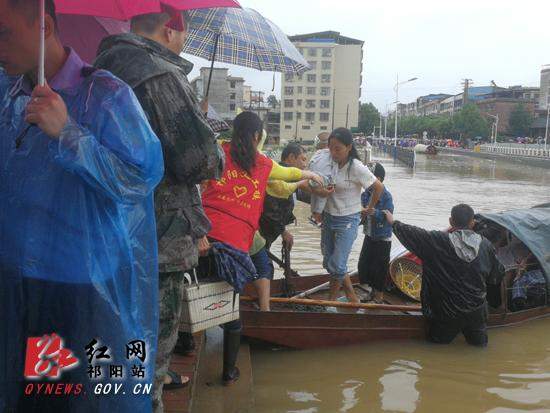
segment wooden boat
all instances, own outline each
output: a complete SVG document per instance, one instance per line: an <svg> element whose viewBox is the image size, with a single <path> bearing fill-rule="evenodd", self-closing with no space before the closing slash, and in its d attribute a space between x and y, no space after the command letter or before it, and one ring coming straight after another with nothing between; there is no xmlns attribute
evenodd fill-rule
<svg viewBox="0 0 550 413"><path fill-rule="evenodd" d="M272 312L259 312L252 302L241 302L241 319L243 323L243 334L248 337L283 346L302 349L331 346L354 345L383 340L423 339L425 335L425 321L418 307L418 303L399 291L395 290L385 295L386 304L398 306L401 310L389 309L369 309L360 314L354 309L340 309L338 313L321 312L314 307L277 303L272 305ZM501 229L509 236L513 235L527 247L544 273L547 281L547 292L550 281L550 207L544 206L540 208L506 212L499 214L486 214L479 217L481 223L485 223L484 231L489 227ZM500 288L502 304L498 309L491 309L488 324L490 328L511 326L550 315L550 307L546 298L546 305L519 311L511 311L508 301L512 281L517 270L513 265L508 265L506 276ZM272 297L287 296L309 290L329 281L328 275L301 277L290 270L288 262L284 260L278 264L286 264L285 279L272 281ZM310 299L321 299L326 297L327 292L319 291L309 295ZM357 284L358 280L356 276L351 278L359 294L364 294L363 287ZM245 294L253 295L252 289L248 289Z"/></svg>
<svg viewBox="0 0 550 413"><path fill-rule="evenodd" d="M423 144L417 144L414 148L414 152L422 154L435 155L437 154L437 148L432 144L427 145Z"/></svg>
<svg viewBox="0 0 550 413"><path fill-rule="evenodd" d="M431 144L426 148L426 152L425 153L429 155L436 155L438 152L436 147L432 144Z"/></svg>

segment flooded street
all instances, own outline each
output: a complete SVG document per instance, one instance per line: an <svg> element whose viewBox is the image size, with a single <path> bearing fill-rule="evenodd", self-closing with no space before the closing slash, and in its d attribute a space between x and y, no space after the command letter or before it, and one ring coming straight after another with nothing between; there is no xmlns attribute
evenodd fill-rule
<svg viewBox="0 0 550 413"><path fill-rule="evenodd" d="M541 319L520 326L491 330L488 349L471 348L461 336L450 346L438 346L419 341L383 342L360 346L301 351L281 349L256 348L252 355L256 412L316 413L349 412L479 412L503 413L522 412L550 412L550 319ZM415 172L379 154L374 154L386 167L386 185L393 194L397 219L428 228L437 229L446 227L451 206L461 202L469 203L477 211L497 211L531 206L550 201L550 170L443 154L432 158L420 156ZM298 226L289 228L295 237L292 266L302 275L321 273L320 231L307 222L309 208L299 202L295 212L298 219ZM361 233L356 242L349 265L351 271L355 269L362 241ZM278 243L271 250L277 253L280 248Z"/></svg>
<svg viewBox="0 0 550 413"><path fill-rule="evenodd" d="M550 201L550 169L532 167L509 163L445 154L434 156L419 155L415 171L398 163L376 151L373 159L382 162L386 170L386 185L392 194L395 206L395 218L404 222L430 229L442 229L447 228L451 207L459 203L468 203L478 212L495 212L511 209L529 207ZM299 201L295 210L298 225L289 227L295 238L292 254L292 267L303 275L312 275L321 273L320 230L308 223L309 207ZM362 244L362 232L353 247L349 268L355 269ZM274 244L271 251L280 254L280 242Z"/></svg>

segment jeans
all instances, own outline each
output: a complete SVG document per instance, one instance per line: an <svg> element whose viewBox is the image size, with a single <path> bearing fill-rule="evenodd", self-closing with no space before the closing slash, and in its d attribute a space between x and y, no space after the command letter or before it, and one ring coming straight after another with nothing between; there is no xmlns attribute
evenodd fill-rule
<svg viewBox="0 0 550 413"><path fill-rule="evenodd" d="M354 242L357 237L360 220L360 213L357 213L345 216L335 216L325 213L323 215L323 222L321 238L321 248L323 256L323 266L329 273L333 277L341 281L348 272L347 262Z"/></svg>
<svg viewBox="0 0 550 413"><path fill-rule="evenodd" d="M273 264L270 259L265 248L263 248L255 254L250 257L255 267L258 274L259 279L263 278L271 280L273 279L274 272L274 268Z"/></svg>

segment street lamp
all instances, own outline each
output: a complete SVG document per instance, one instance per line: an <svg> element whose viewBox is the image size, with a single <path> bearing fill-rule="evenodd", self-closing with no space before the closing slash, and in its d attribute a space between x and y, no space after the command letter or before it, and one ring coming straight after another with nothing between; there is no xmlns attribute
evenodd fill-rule
<svg viewBox="0 0 550 413"><path fill-rule="evenodd" d="M384 118L384 140L387 136L387 122L389 114L388 104L387 106L386 104L386 112Z"/></svg>
<svg viewBox="0 0 550 413"><path fill-rule="evenodd" d="M399 96L398 92L399 90L399 86L416 80L419 78L415 77L414 77L400 83L399 80L398 74L397 74L395 87L394 87L396 94L396 101L395 120L394 141L395 146L397 146L397 124L399 101Z"/></svg>
<svg viewBox="0 0 550 413"><path fill-rule="evenodd" d="M298 116L300 112L297 111L295 114L296 115L295 124L295 132L294 141L297 141L298 129Z"/></svg>
<svg viewBox="0 0 550 413"><path fill-rule="evenodd" d="M494 136L492 133L493 146L496 144L498 132L498 125L499 119L498 114L496 115L486 114L489 116L495 119L496 121L494 125Z"/></svg>
<svg viewBox="0 0 550 413"><path fill-rule="evenodd" d="M548 130L549 126L550 110L550 96L548 96L547 99L547 111L546 128L545 132L544 149L546 152L547 148ZM549 89L549 95L550 93L550 87Z"/></svg>

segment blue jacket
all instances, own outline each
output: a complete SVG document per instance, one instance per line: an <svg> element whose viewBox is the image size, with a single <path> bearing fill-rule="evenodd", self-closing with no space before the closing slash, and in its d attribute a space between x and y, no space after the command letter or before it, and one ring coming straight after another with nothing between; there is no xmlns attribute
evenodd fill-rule
<svg viewBox="0 0 550 413"><path fill-rule="evenodd" d="M25 77L8 78L0 72L0 389L0 411L18 409L17 387L23 378L20 347L28 335L59 334L81 364L71 372L76 382L83 382L83 391L78 399L78 411L138 413L151 411L151 395L132 395L128 390L136 378L131 376L131 368L138 363L133 357L127 357L126 344L134 340L144 340L146 345L143 384L153 383L158 323L158 266L153 191L163 176L162 148L132 90L109 72L90 69L72 50L63 67L48 83L65 101L69 118L58 139L52 139L36 126L29 127L24 120L26 106L30 100L31 86ZM86 346L94 337L107 347L113 363L123 367L123 378L116 380L124 385L127 396L98 398L93 395L94 380L88 380ZM103 365L102 381L109 370ZM36 410L43 410L41 401Z"/></svg>
<svg viewBox="0 0 550 413"><path fill-rule="evenodd" d="M373 234L366 234L375 240L391 238L392 234L392 226L387 221L385 215L382 211L387 210L393 213L394 209L393 199L391 194L385 186L384 190L378 202L375 207L375 213L371 218L373 221ZM370 200L371 193L368 189L362 193L361 199L363 207L367 206ZM365 221L365 232L367 228L367 224Z"/></svg>

